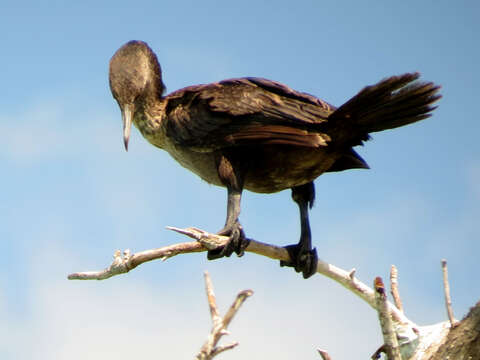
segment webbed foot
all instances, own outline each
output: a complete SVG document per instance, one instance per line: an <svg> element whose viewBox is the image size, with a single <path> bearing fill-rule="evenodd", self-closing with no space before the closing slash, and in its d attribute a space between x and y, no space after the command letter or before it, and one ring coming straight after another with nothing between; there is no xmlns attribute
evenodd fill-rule
<svg viewBox="0 0 480 360"><path fill-rule="evenodd" d="M311 249L307 250L300 244L283 247L288 251L291 261L280 261L280 266L284 266L293 267L296 272L301 272L305 280L315 274L317 270L318 258L316 248Z"/></svg>

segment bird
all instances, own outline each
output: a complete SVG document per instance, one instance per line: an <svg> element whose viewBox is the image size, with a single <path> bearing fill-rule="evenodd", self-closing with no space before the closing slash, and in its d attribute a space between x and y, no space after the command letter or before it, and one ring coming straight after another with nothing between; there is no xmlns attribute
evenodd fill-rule
<svg viewBox="0 0 480 360"><path fill-rule="evenodd" d="M298 205L300 216L300 238L297 244L285 246L291 260L279 262L281 266L291 266L307 279L316 272L318 257L316 249L312 247L312 238L308 214L315 201L314 179L325 173L356 169L369 169L368 164L353 148L370 139L369 134L406 125L428 118L436 107L431 105L441 98L438 84L418 81L419 73L409 73L389 77L363 89L340 107L336 107L312 95L295 90L279 82L257 77L233 78L213 83L189 86L166 95L160 64L154 51L144 41L132 40L120 47L111 58L109 65L109 83L112 94L120 108L123 124L123 141L127 152L132 123L149 143L166 151L182 166L191 171L207 182L227 189L227 207L225 225L217 234L228 236L226 246L208 251L207 258L211 260L235 254L242 256L249 243L239 219L243 190L268 194L290 189L293 201Z"/></svg>

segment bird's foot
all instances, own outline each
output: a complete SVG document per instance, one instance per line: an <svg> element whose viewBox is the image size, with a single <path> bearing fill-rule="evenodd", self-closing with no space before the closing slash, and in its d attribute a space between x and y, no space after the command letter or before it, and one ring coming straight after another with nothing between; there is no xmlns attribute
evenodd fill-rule
<svg viewBox="0 0 480 360"><path fill-rule="evenodd" d="M296 272L301 272L305 280L315 274L317 269L318 259L316 248L310 249L306 249L299 244L284 247L288 252L290 257L290 261L280 261L280 266L286 266L293 267Z"/></svg>
<svg viewBox="0 0 480 360"><path fill-rule="evenodd" d="M208 251L207 256L208 260L212 260L220 258L225 256L229 258L234 251L239 257L244 255L245 250L249 244L250 241L246 238L244 232L240 223L237 221L232 225L226 226L216 234L220 235L229 236L228 242L223 246L219 248L212 250Z"/></svg>

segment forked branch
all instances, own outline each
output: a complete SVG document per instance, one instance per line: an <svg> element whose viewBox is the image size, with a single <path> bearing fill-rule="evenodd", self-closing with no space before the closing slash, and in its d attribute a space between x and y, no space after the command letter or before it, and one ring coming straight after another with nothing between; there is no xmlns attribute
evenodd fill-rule
<svg viewBox="0 0 480 360"><path fill-rule="evenodd" d="M114 255L114 260L110 266L103 270L99 271L81 272L70 274L67 279L74 280L103 280L119 274L126 273L138 266L146 262L159 259L164 261L174 256L181 254L207 251L225 245L229 238L225 236L209 233L203 230L191 227L184 229L168 227L169 229L188 236L196 240L192 242L186 242L155 249L138 252L133 254L128 249L122 253L117 250ZM367 302L372 308L376 309L374 290L359 280L355 276L355 271L347 271L319 259L317 267L317 272L334 280ZM288 252L282 247L260 242L249 238L250 242L245 251L253 253L277 260L290 261ZM387 306L393 320L397 322L412 327L417 326L411 321L391 303L387 301Z"/></svg>
<svg viewBox="0 0 480 360"><path fill-rule="evenodd" d="M381 319L393 320L393 331L389 324L384 330L388 335L383 346L376 351L373 358L378 358L381 352L386 352L392 348L386 344L394 343L394 337L398 339L398 345L393 345L393 348L399 348L403 359L424 360L426 353L431 353L437 349L451 326L447 323L442 323L430 326L419 327L405 316L403 312L396 306L386 300L386 294L382 286L376 286L374 290L357 279L355 269L347 271L319 259L317 267L317 272L336 281L361 298L373 308L382 311ZM113 262L105 269L100 271L80 272L69 275L68 279L89 280L103 280L119 274L125 273L146 262L159 259L163 261L177 255L196 252L202 252L224 246L230 238L211 233L195 228L182 229L170 227L168 229L192 237L196 241L175 244L156 249L148 250L132 254L128 249L123 252L115 251ZM221 352L234 348L238 343L217 346L218 340L227 333L226 328L241 304L252 292L240 292L231 308L222 319L218 314L212 290L206 278L213 324L211 333L201 352L197 355L197 359L210 359ZM250 239L249 244L245 251L268 257L272 259L290 261L288 253L284 248ZM398 294L396 269L392 268L391 282L393 295L397 306L401 307L401 302ZM446 266L442 261L447 308L451 312ZM328 359L329 355L324 350L318 351L323 359ZM391 354L391 359L395 359L396 354Z"/></svg>
<svg viewBox="0 0 480 360"><path fill-rule="evenodd" d="M221 337L228 334L227 328L241 306L246 299L253 294L253 290L245 290L240 292L231 306L223 318L219 314L212 282L208 272L204 272L205 280L205 284L208 303L212 320L212 329L206 341L199 352L196 357L197 360L208 360L212 359L217 355L227 350L235 348L238 344L238 342L231 343L226 345L217 346L217 345Z"/></svg>

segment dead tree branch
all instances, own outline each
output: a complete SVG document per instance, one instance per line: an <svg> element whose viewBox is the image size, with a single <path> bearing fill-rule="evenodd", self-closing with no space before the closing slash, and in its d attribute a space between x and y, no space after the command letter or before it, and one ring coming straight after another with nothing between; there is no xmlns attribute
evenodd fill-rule
<svg viewBox="0 0 480 360"><path fill-rule="evenodd" d="M400 310L398 311L404 312L403 307L403 305L399 294L398 285L398 271L395 265L392 265L391 268L390 277L391 289L391 293L394 300L395 306Z"/></svg>
<svg viewBox="0 0 480 360"><path fill-rule="evenodd" d="M450 293L450 288L448 278L448 274L447 261L444 259L442 259L441 264L442 265L443 281L444 290L445 302L448 316L452 329L456 324L457 322L454 317L451 298Z"/></svg>
<svg viewBox="0 0 480 360"><path fill-rule="evenodd" d="M212 320L212 329L206 341L199 352L196 357L197 360L208 360L212 359L217 355L227 350L235 348L238 344L238 342L231 343L226 345L217 346L218 343L222 336L229 334L227 328L241 306L246 299L253 294L253 290L245 290L240 292L231 306L223 318L219 314L212 282L208 272L204 272L205 280L205 284L208 303Z"/></svg>
<svg viewBox="0 0 480 360"><path fill-rule="evenodd" d="M380 323L384 340L384 348L383 348L387 355L389 360L402 360L399 348L397 337L391 317L388 308L387 299L383 282L381 278L377 277L374 281L375 297L377 310Z"/></svg>
<svg viewBox="0 0 480 360"><path fill-rule="evenodd" d="M356 270L346 271L319 259L317 267L317 272L332 279L346 288L365 301L373 308L377 310L382 306L384 312L390 315L384 318L391 318L396 339L403 359L418 360L430 359L427 355L435 352L444 340L452 326L447 322L440 323L435 325L419 327L405 316L403 312L394 305L386 300L386 293L383 297L380 305L374 295L379 293L355 278ZM159 259L163 261L177 255L196 252L202 252L222 246L228 241L228 237L214 234L195 228L182 229L171 227L167 228L192 238L196 241L175 244L156 249L148 250L132 254L129 249L123 252L115 251L113 262L105 269L100 271L82 272L74 273L68 276L69 279L88 280L102 280L125 273L146 262ZM249 238L250 242L245 251L264 256L272 259L290 261L288 252L282 247L264 243ZM237 308L235 304L240 305L251 293L240 293L231 309L222 320L227 327L231 319L229 313L235 314ZM396 269L392 268L391 280L392 284L392 293L397 304L401 306L400 297L396 298L398 294ZM237 345L235 342L224 346L213 346L209 352L212 357ZM451 304L449 297L449 289L445 262L444 279L447 307ZM384 345L373 355L378 356L381 352L385 352L388 346ZM226 334L225 329L216 335L211 335L212 340L216 336ZM319 352L322 357L329 356L326 352ZM215 316L212 315L212 319L218 317L218 310ZM392 333L391 329L387 332Z"/></svg>
<svg viewBox="0 0 480 360"><path fill-rule="evenodd" d="M192 242L188 242L171 245L160 248L138 252L133 254L128 249L122 253L118 250L114 253L114 260L110 266L105 269L100 271L79 272L68 275L68 279L73 280L103 280L121 274L126 273L140 265L147 262L159 259L164 261L176 255L190 253L207 251L225 245L228 240L228 237L210 233L193 227L184 229L168 227L169 229L188 236L196 240ZM317 272L332 279L346 288L361 298L373 308L376 309L374 290L359 280L355 276L355 271L347 271L319 259L317 267ZM261 255L276 260L280 260L289 261L290 259L287 251L282 247L277 246L250 239L250 242L245 251ZM388 309L394 321L413 327L417 326L392 304L387 302Z"/></svg>

